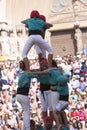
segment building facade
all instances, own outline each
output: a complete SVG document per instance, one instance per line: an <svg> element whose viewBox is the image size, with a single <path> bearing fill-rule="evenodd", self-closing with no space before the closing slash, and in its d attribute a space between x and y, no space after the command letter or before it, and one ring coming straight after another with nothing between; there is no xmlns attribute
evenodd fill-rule
<svg viewBox="0 0 87 130"><path fill-rule="evenodd" d="M58 55L62 56L67 55L75 55L78 53L83 53L83 49L85 48L86 50L87 46L87 42L86 44L87 38L87 0L48 0L46 1L42 0L38 0L37 2L34 0L32 0L32 2L31 4L31 0L21 0L21 2L20 4L20 0L0 0L0 4L1 8L0 7L0 12L4 12L0 14L0 55L6 55L17 56L21 56L21 52L22 50L28 35L27 30L21 22L23 20L30 17L29 16L30 12L34 9L37 9L40 13L45 15L47 19L47 22L49 22L54 25L53 26L53 27L49 29L46 33L46 39L52 46L54 50L54 57L56 57ZM34 57L37 55L33 47L29 53L29 57ZM5 48L6 46L6 50Z"/></svg>
<svg viewBox="0 0 87 130"><path fill-rule="evenodd" d="M58 0L54 0L54 2L52 10L51 17L49 18L51 23L53 23L54 26L53 27L50 31L51 33L51 43L53 47L55 52L54 56L58 55L63 56L68 54L75 55L78 53L83 53L83 49L87 50L87 32L87 0L67 0L67 3L65 0L60 2L60 4L59 6Z"/></svg>

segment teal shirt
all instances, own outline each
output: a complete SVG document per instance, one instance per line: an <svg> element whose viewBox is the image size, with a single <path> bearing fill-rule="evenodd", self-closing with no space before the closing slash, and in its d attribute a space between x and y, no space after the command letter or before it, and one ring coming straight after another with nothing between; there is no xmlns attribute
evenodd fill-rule
<svg viewBox="0 0 87 130"><path fill-rule="evenodd" d="M54 25L47 23L46 22L43 28L44 32L45 31Z"/></svg>
<svg viewBox="0 0 87 130"><path fill-rule="evenodd" d="M45 22L39 18L33 18L25 20L21 23L27 24L26 25L28 26L28 30L40 30L40 32L43 28L45 24Z"/></svg>
<svg viewBox="0 0 87 130"><path fill-rule="evenodd" d="M34 78L35 76L35 75L27 73L26 71L20 71L18 79L18 87L29 87L30 86L31 78Z"/></svg>
<svg viewBox="0 0 87 130"><path fill-rule="evenodd" d="M68 77L63 75L61 75L60 77L59 75L58 82L60 85L58 86L54 86L54 90L58 91L60 94L61 95L66 96L64 95L69 95L69 90L67 82L68 84Z"/></svg>
<svg viewBox="0 0 87 130"><path fill-rule="evenodd" d="M55 86L54 89L55 90L59 92L60 94L61 95L66 96L64 95L69 95L68 85L63 85L65 86Z"/></svg>
<svg viewBox="0 0 87 130"><path fill-rule="evenodd" d="M39 126L38 130L44 130L44 127L43 126Z"/></svg>
<svg viewBox="0 0 87 130"><path fill-rule="evenodd" d="M42 126L40 126L39 125L38 130L44 130L46 129ZM51 128L50 130L52 130Z"/></svg>
<svg viewBox="0 0 87 130"><path fill-rule="evenodd" d="M62 76L62 71L61 70L57 68L58 69L52 69L48 70L48 72L50 76L50 84L52 85L56 85L58 82L58 78L61 74Z"/></svg>
<svg viewBox="0 0 87 130"><path fill-rule="evenodd" d="M50 83L50 76L47 72L47 74L42 74L38 75L38 80L41 84L45 84L49 85Z"/></svg>

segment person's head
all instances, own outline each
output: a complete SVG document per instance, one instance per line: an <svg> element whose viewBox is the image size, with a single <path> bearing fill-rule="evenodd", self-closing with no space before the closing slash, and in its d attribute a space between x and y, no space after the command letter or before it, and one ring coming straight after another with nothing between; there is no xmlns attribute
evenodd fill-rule
<svg viewBox="0 0 87 130"><path fill-rule="evenodd" d="M26 70L26 68L25 64L23 60L22 59L19 63L19 68L22 70Z"/></svg>
<svg viewBox="0 0 87 130"><path fill-rule="evenodd" d="M47 59L43 58L40 60L40 67L41 71L46 70L48 68L48 64Z"/></svg>
<svg viewBox="0 0 87 130"><path fill-rule="evenodd" d="M82 123L80 121L78 124L78 129L82 129Z"/></svg>
<svg viewBox="0 0 87 130"><path fill-rule="evenodd" d="M84 82L85 80L85 78L84 77L80 77L80 82Z"/></svg>
<svg viewBox="0 0 87 130"><path fill-rule="evenodd" d="M41 18L39 19L42 19L45 23L46 21L46 17L43 15L38 16Z"/></svg>
<svg viewBox="0 0 87 130"><path fill-rule="evenodd" d="M44 123L47 130L48 130L52 129L53 121L53 120L50 116L46 116L44 119Z"/></svg>
<svg viewBox="0 0 87 130"><path fill-rule="evenodd" d="M33 97L31 97L31 103L34 103L35 102L35 98Z"/></svg>
<svg viewBox="0 0 87 130"><path fill-rule="evenodd" d="M73 81L77 80L76 79L76 75L73 75L72 78Z"/></svg>
<svg viewBox="0 0 87 130"><path fill-rule="evenodd" d="M30 18L39 18L40 15L38 11L36 10L32 10L30 14Z"/></svg>
<svg viewBox="0 0 87 130"><path fill-rule="evenodd" d="M32 118L30 121L30 126L31 130L34 130L35 128L35 122Z"/></svg>
<svg viewBox="0 0 87 130"><path fill-rule="evenodd" d="M52 60L52 67L57 67L57 64L55 60Z"/></svg>

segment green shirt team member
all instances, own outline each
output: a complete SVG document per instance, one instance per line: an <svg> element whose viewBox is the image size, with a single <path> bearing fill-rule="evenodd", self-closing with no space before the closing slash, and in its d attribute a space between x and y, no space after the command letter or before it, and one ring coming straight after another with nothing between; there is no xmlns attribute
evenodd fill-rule
<svg viewBox="0 0 87 130"><path fill-rule="evenodd" d="M17 101L21 104L22 108L24 111L23 126L23 130L30 130L30 104L28 96L30 86L31 78L34 76L32 74L26 73L28 72L24 70L26 69L25 66L24 61L20 61L19 64L20 71L18 79L18 83L17 94L16 98L17 96Z"/></svg>

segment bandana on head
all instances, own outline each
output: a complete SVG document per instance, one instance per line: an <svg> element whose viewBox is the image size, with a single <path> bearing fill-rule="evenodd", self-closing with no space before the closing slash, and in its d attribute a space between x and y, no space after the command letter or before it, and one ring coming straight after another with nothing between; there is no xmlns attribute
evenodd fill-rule
<svg viewBox="0 0 87 130"><path fill-rule="evenodd" d="M47 122L52 121L52 118L49 116L47 116L47 118L46 116L44 120Z"/></svg>
<svg viewBox="0 0 87 130"><path fill-rule="evenodd" d="M46 59L44 57L42 60L41 58L40 64L46 64L47 65L48 64Z"/></svg>
<svg viewBox="0 0 87 130"><path fill-rule="evenodd" d="M39 18L39 12L36 10L32 10L31 15L30 13L30 18Z"/></svg>

